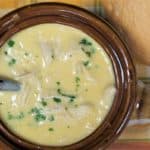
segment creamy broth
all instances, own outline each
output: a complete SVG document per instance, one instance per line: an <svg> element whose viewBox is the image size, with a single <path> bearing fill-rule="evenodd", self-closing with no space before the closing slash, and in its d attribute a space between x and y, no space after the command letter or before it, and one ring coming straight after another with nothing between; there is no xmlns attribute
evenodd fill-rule
<svg viewBox="0 0 150 150"><path fill-rule="evenodd" d="M108 113L112 105L115 93L115 79L112 64L109 58L101 46L94 40L86 34L79 30L72 27L59 24L41 24L26 29L12 36L0 49L0 76L4 76L9 77L18 81L22 84L20 92L6 92L0 91L0 118L8 127L11 131L25 139L32 142L44 145L66 145L74 143L90 135L102 122Z"/></svg>

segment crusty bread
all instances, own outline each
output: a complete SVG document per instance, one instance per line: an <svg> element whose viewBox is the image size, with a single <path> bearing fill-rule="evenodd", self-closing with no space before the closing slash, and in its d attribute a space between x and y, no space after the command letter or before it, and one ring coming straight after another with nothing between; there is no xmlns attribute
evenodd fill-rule
<svg viewBox="0 0 150 150"><path fill-rule="evenodd" d="M122 34L128 45L131 51L133 56L134 56L143 63L150 65L150 0L99 0L101 1L101 5L104 7L107 19L112 23L113 23L116 28L119 29L120 33Z"/></svg>

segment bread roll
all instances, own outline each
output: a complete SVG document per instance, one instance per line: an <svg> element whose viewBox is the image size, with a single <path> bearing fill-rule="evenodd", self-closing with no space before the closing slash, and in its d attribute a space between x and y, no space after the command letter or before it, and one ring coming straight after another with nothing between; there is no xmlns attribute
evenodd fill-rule
<svg viewBox="0 0 150 150"><path fill-rule="evenodd" d="M150 65L150 18L149 20L150 14L150 0L100 0L101 4L104 8L106 14L106 18L118 29L126 41L128 46L130 49L133 56L141 62Z"/></svg>

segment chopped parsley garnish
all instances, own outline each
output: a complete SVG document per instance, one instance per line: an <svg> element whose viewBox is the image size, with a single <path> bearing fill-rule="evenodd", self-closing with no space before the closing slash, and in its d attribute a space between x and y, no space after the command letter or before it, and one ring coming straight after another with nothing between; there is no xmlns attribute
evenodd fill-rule
<svg viewBox="0 0 150 150"><path fill-rule="evenodd" d="M42 109L40 108L34 107L36 108L32 108L30 113L33 113L34 115L34 119L38 122L46 120L46 116L42 113Z"/></svg>
<svg viewBox="0 0 150 150"><path fill-rule="evenodd" d="M79 82L80 84L80 78L78 77L75 78L76 84L76 86L79 87L80 86Z"/></svg>
<svg viewBox="0 0 150 150"><path fill-rule="evenodd" d="M68 128L70 128L69 124L67 127Z"/></svg>
<svg viewBox="0 0 150 150"><path fill-rule="evenodd" d="M8 44L9 47L13 47L15 43L13 40L9 40L7 44Z"/></svg>
<svg viewBox="0 0 150 150"><path fill-rule="evenodd" d="M80 78L79 77L75 77L76 86L76 90L77 92L80 85Z"/></svg>
<svg viewBox="0 0 150 150"><path fill-rule="evenodd" d="M4 104L0 102L0 105Z"/></svg>
<svg viewBox="0 0 150 150"><path fill-rule="evenodd" d="M68 102L73 102L76 97L75 95L67 94L62 92L61 89L57 89L58 94L62 95L61 96L69 98L70 101Z"/></svg>
<svg viewBox="0 0 150 150"><path fill-rule="evenodd" d="M55 56L53 55L50 56L52 57L50 58L55 59Z"/></svg>
<svg viewBox="0 0 150 150"><path fill-rule="evenodd" d="M79 83L80 82L80 78L78 77L75 78L76 83Z"/></svg>
<svg viewBox="0 0 150 150"><path fill-rule="evenodd" d="M43 107L44 105L44 107L47 106L47 102L46 101L42 99L41 103Z"/></svg>
<svg viewBox="0 0 150 150"><path fill-rule="evenodd" d="M55 83L58 85L62 84L58 81Z"/></svg>
<svg viewBox="0 0 150 150"><path fill-rule="evenodd" d="M84 66L88 66L89 65L89 61L85 61L84 63L83 61Z"/></svg>
<svg viewBox="0 0 150 150"><path fill-rule="evenodd" d="M81 50L89 57L91 57L95 52L95 48L93 46L92 42L88 41L86 38L85 38L81 39L82 40L78 43L81 45Z"/></svg>
<svg viewBox="0 0 150 150"><path fill-rule="evenodd" d="M63 93L61 89L59 89L57 90L58 94L60 94L62 96L67 97L73 99L77 98L76 97L75 95L67 94Z"/></svg>
<svg viewBox="0 0 150 150"><path fill-rule="evenodd" d="M16 59L12 58L9 62L9 64L8 62L9 66L13 66L12 65L16 64Z"/></svg>
<svg viewBox="0 0 150 150"><path fill-rule="evenodd" d="M17 117L17 119L21 119L24 118L24 114L25 113L21 112L20 113Z"/></svg>
<svg viewBox="0 0 150 150"><path fill-rule="evenodd" d="M12 115L9 111L8 113L8 119L10 120L15 119L19 120L24 118L24 114L25 113L21 112L17 115Z"/></svg>
<svg viewBox="0 0 150 150"><path fill-rule="evenodd" d="M31 109L31 113L40 113L41 112L41 108L39 108L35 107Z"/></svg>
<svg viewBox="0 0 150 150"><path fill-rule="evenodd" d="M8 55L8 52L6 51L3 52L5 53L3 54Z"/></svg>
<svg viewBox="0 0 150 150"><path fill-rule="evenodd" d="M83 61L83 65L87 68L91 67L91 63L88 59L88 61Z"/></svg>
<svg viewBox="0 0 150 150"><path fill-rule="evenodd" d="M85 89L86 92L88 92L88 89Z"/></svg>
<svg viewBox="0 0 150 150"><path fill-rule="evenodd" d="M80 44L88 46L91 46L93 44L85 38L83 38L80 42Z"/></svg>
<svg viewBox="0 0 150 150"><path fill-rule="evenodd" d="M89 57L91 57L91 52L90 52L86 50L84 49L86 48L81 47L83 48L81 48L84 53Z"/></svg>
<svg viewBox="0 0 150 150"><path fill-rule="evenodd" d="M25 56L29 56L29 53L25 52L24 54Z"/></svg>
<svg viewBox="0 0 150 150"><path fill-rule="evenodd" d="M39 114L41 113L37 114L34 116L34 119L38 122L46 120L46 116L43 114Z"/></svg>
<svg viewBox="0 0 150 150"><path fill-rule="evenodd" d="M50 121L54 121L55 119L54 115L52 115L47 119Z"/></svg>
<svg viewBox="0 0 150 150"><path fill-rule="evenodd" d="M8 119L10 120L14 119L14 117L9 111L8 113Z"/></svg>
<svg viewBox="0 0 150 150"><path fill-rule="evenodd" d="M68 109L68 107L66 105L65 108L66 112Z"/></svg>
<svg viewBox="0 0 150 150"><path fill-rule="evenodd" d="M49 128L48 131L54 131L54 129L53 128Z"/></svg>
<svg viewBox="0 0 150 150"><path fill-rule="evenodd" d="M74 98L70 98L70 102L74 102Z"/></svg>
<svg viewBox="0 0 150 150"><path fill-rule="evenodd" d="M77 104L73 106L76 108L79 106Z"/></svg>
<svg viewBox="0 0 150 150"><path fill-rule="evenodd" d="M95 49L92 48L88 49L90 48L87 49L83 47L81 47L81 50L89 57L93 56L91 55L95 53Z"/></svg>
<svg viewBox="0 0 150 150"><path fill-rule="evenodd" d="M59 103L63 102L62 101L61 99L57 97L53 97L54 102Z"/></svg>

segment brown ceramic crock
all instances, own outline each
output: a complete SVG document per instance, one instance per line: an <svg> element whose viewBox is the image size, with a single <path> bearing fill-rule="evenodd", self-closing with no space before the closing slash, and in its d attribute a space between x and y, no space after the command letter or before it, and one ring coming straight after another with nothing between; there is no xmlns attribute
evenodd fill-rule
<svg viewBox="0 0 150 150"><path fill-rule="evenodd" d="M106 22L102 19L97 17L91 13L83 9L70 5L59 3L41 3L23 7L12 12L0 19L0 47L13 35L18 32L26 28L30 27L34 25L45 23L57 23L67 25L81 30L89 35L99 43L104 49L110 58L112 62L115 75L116 87L117 90L113 104L108 114L103 122L91 135L80 141L71 145L65 146L46 146L38 145L17 136L8 129L5 125L1 119L0 122L0 129L1 137L12 145L19 149L30 149L37 150L35 149L46 150L91 150L104 149L110 145L118 136L124 128L127 122L132 111L133 107L135 103L136 91L136 80L135 69L131 57L127 48L124 43L113 28Z"/></svg>

